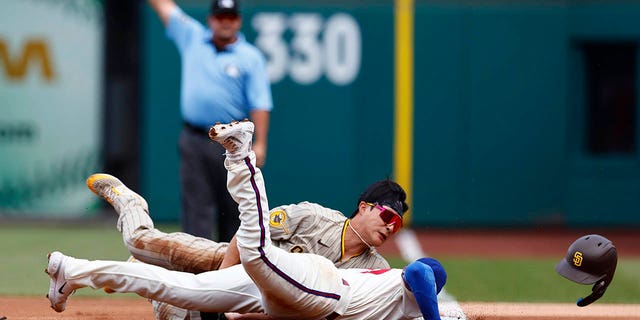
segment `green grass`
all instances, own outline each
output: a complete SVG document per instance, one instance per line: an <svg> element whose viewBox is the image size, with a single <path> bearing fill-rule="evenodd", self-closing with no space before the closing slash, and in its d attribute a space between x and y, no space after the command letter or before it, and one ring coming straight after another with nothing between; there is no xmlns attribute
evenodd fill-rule
<svg viewBox="0 0 640 320"><path fill-rule="evenodd" d="M482 260L474 259L447 259L443 263L451 275L451 280L448 284L449 291L460 301L506 301L529 302L574 302L579 297L583 297L591 293L591 286L577 284L562 277L555 272L555 266L559 259L542 259L538 260L530 259L513 260L499 259L486 259ZM621 260L618 265L616 275L609 289L601 301L607 303L638 303L640 295L640 260Z"/></svg>
<svg viewBox="0 0 640 320"><path fill-rule="evenodd" d="M588 295L591 291L591 286L577 284L562 277L555 272L555 266L561 257L557 259L490 259L447 257L439 258L448 273L448 279L445 289L459 301L492 301L515 302L562 302L573 303L580 297ZM620 258L614 279L604 296L600 301L604 303L640 303L640 258L628 259ZM394 266L400 266L404 264L400 259L396 259L391 261Z"/></svg>
<svg viewBox="0 0 640 320"><path fill-rule="evenodd" d="M31 226L0 226L0 295L22 295L29 296L46 294L49 284L48 276L44 273L47 263L47 254L52 251L60 251L65 254L80 258L110 260L125 260L130 256L124 246L120 233L116 230L114 222L114 227L106 226L77 226L69 227L49 226L45 227ZM98 296L106 294L100 290L87 289L78 291L75 295L84 296ZM164 227L160 226L164 230L173 231L177 228L173 226Z"/></svg>
<svg viewBox="0 0 640 320"><path fill-rule="evenodd" d="M42 296L46 293L49 283L48 277L43 271L46 266L46 253L56 250L78 258L95 259L126 260L129 256L115 227L109 226L40 227L0 226L0 295L11 295ZM450 256L452 257L438 257L445 267L448 273L447 291L459 301L548 302L575 302L576 298L586 296L591 290L591 286L579 285L563 278L554 272L554 267L558 259L481 259ZM640 258L620 258L614 281L601 301L605 303L640 303ZM75 294L82 296L106 296L101 290L82 289ZM401 267L406 264L398 258L390 258L391 265ZM176 231L178 226L158 226L163 231ZM118 298L134 296L118 294Z"/></svg>

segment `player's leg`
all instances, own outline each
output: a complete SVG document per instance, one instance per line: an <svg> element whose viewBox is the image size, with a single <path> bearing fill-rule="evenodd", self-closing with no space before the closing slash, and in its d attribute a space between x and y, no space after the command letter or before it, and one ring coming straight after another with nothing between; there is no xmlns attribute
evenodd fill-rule
<svg viewBox="0 0 640 320"><path fill-rule="evenodd" d="M218 269L226 251L228 243L218 243L211 240L193 236L185 233L165 233L155 228L149 212L147 203L142 197L128 188L118 179L110 175L101 173L92 175L87 179L87 185L92 191L112 204L115 210L119 214L117 229L122 233L123 241L131 254L140 261L173 270L195 273L199 273Z"/></svg>
<svg viewBox="0 0 640 320"><path fill-rule="evenodd" d="M211 240L193 236L182 232L165 233L155 228L150 216L146 201L140 196L124 185L118 178L105 174L94 174L87 179L87 185L92 191L112 204L119 216L117 228L122 234L125 245L129 251L138 261L163 267L167 269L195 273L200 273L218 269L226 251L228 243L218 243ZM200 312L187 310L162 302L151 300L156 319L161 320L193 319ZM107 292L111 292L112 288L106 288Z"/></svg>
<svg viewBox="0 0 640 320"><path fill-rule="evenodd" d="M249 121L233 123L229 125L215 125L210 132L210 136L213 140L221 143L227 150L227 159L225 163L228 173L227 186L231 195L238 204L241 223L236 235L242 263L246 271L254 280L263 294L263 304L268 313L277 318L300 318L318 319L336 312L340 314L345 310L350 298L348 285L344 283L333 263L323 257L309 254L293 254L271 245L268 223L268 206L263 177L259 168L255 167L255 155L250 147L254 125Z"/></svg>
<svg viewBox="0 0 640 320"><path fill-rule="evenodd" d="M142 297L165 302L182 308L218 312L263 312L260 301L261 297L257 288L240 265L217 271L206 272L196 275L188 273L167 270L163 268L147 264L109 261L91 261L69 257L59 252L54 252L49 255L49 261L46 270L51 279L48 297L54 310L61 312L65 310L68 297L77 289L84 287L99 288L108 287L120 293L136 293Z"/></svg>
<svg viewBox="0 0 640 320"><path fill-rule="evenodd" d="M105 174L94 174L87 179L87 185L92 191L112 204L119 216L117 228L122 234L125 245L129 251L138 261L163 267L168 269L193 273L199 273L218 269L226 251L228 243L217 243L211 240L202 238L179 232L173 233L165 233L155 228L149 215L147 203L143 198L125 186L118 178ZM157 320L167 320L188 319L199 313L198 311L190 311L162 302L150 300ZM110 293L112 288L105 288Z"/></svg>

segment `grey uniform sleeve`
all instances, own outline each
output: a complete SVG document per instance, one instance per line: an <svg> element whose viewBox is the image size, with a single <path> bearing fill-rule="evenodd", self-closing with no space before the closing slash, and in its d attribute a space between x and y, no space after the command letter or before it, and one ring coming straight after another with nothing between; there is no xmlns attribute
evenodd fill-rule
<svg viewBox="0 0 640 320"><path fill-rule="evenodd" d="M270 210L269 224L271 235L271 239L274 241L287 241L295 237L306 237L309 227L314 225L316 218L310 208L303 203L279 206Z"/></svg>
<svg viewBox="0 0 640 320"><path fill-rule="evenodd" d="M346 219L341 213L310 202L302 202L297 204L282 206L273 209L270 213L270 227L273 244L287 251L301 253L312 253L324 256L334 262L339 260L341 252L341 239L342 227Z"/></svg>

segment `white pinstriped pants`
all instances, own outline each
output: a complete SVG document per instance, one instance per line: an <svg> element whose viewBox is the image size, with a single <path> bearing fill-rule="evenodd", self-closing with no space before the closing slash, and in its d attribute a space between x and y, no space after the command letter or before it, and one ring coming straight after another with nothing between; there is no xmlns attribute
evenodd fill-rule
<svg viewBox="0 0 640 320"><path fill-rule="evenodd" d="M262 294L263 306L269 315L281 319L321 319L335 312L343 315L351 299L350 288L344 281L331 261L319 255L300 253L291 253L271 245L269 226L269 210L262 173L255 165L255 154L251 151L249 156L242 160L236 161L225 160L225 165L228 171L227 186L230 193L239 206L241 224L236 236L242 264L249 275L259 288Z"/></svg>
<svg viewBox="0 0 640 320"><path fill-rule="evenodd" d="M87 287L98 289L106 287L110 288L117 292L132 292L153 300L165 302L181 308L214 312L236 312L240 313L255 312L263 312L260 299L260 293L256 286L242 269L241 264L220 270L202 273L197 275L188 273L169 270L149 264L99 260L91 261L69 257L66 261L64 272L67 283L72 289Z"/></svg>

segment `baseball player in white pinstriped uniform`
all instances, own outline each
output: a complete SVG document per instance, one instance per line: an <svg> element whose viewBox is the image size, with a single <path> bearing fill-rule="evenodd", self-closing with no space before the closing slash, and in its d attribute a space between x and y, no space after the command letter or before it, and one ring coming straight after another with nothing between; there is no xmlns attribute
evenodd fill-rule
<svg viewBox="0 0 640 320"><path fill-rule="evenodd" d="M435 259L419 259L402 269L338 269L326 258L311 254L293 254L273 246L269 237L268 205L261 173L255 166L255 156L250 150L252 123L244 122L226 126L214 126L212 137L227 148L228 189L240 206L241 227L236 235L242 264L246 273L238 266L197 275L171 271L151 265L108 261L89 261L68 257L58 252L50 253L47 271L51 278L49 297L52 307L59 312L65 309L67 299L73 290L86 286L97 288L108 286L118 292L135 292L142 296L167 302L182 307L204 310L216 305L224 308L211 311L259 312L263 310L274 318L297 319L412 319L422 316L426 319L440 319L437 304L437 294L446 281L446 272ZM395 228L400 216L391 208L384 205L362 202L358 207L373 206L379 215L388 234ZM247 273L256 285L247 284ZM108 200L113 200L100 193Z"/></svg>
<svg viewBox="0 0 640 320"><path fill-rule="evenodd" d="M377 221L378 217L370 212L355 210L350 220L341 213L310 202L282 206L272 209L270 213L270 221L271 237L274 245L291 252L303 252L319 254L328 258L339 268L389 268L388 262L375 251L374 247L383 243L370 236L371 230L375 230L375 225L370 222ZM148 213L148 205L142 197L129 189L116 178L110 176L108 181L116 183L113 188L106 188L111 194L109 201L119 215L117 229L122 232L124 242L131 254L139 261L174 270L195 273L209 271L239 263L237 249L234 244L228 249L228 243L219 243L180 232L166 233L156 229ZM383 180L372 184L361 195L359 201L381 202L387 200L397 202L403 207L399 210L406 211L407 207L404 203L406 196L401 187L391 180ZM153 309L157 319L172 320L189 318L193 320L199 317L198 311L190 311L152 300ZM88 182L89 188L99 195L100 180L95 180L101 175L95 175ZM226 251L230 253L223 262Z"/></svg>
<svg viewBox="0 0 640 320"><path fill-rule="evenodd" d="M389 268L388 262L374 250L383 243L370 234L376 230L377 215L370 212L373 208L362 211L357 208L349 220L338 211L311 202L302 202L297 204L286 205L274 208L269 212L271 236L273 244L287 251L313 253L324 256L333 262L338 268ZM228 243L220 243L181 232L165 233L155 228L149 213L148 205L144 199L121 183L117 178L109 176L109 181L115 183L114 187L105 188L111 195L107 198L119 215L117 229L122 232L123 241L133 257L140 261L173 270L195 273L205 272L240 263L235 242L229 247ZM390 180L381 180L370 185L361 195L357 202L395 202L400 213L409 209L405 202L406 194L398 184ZM199 318L199 312L186 310L160 302L152 301L156 318L162 320L195 319ZM98 194L101 189L99 175L95 175L87 182L89 189Z"/></svg>

